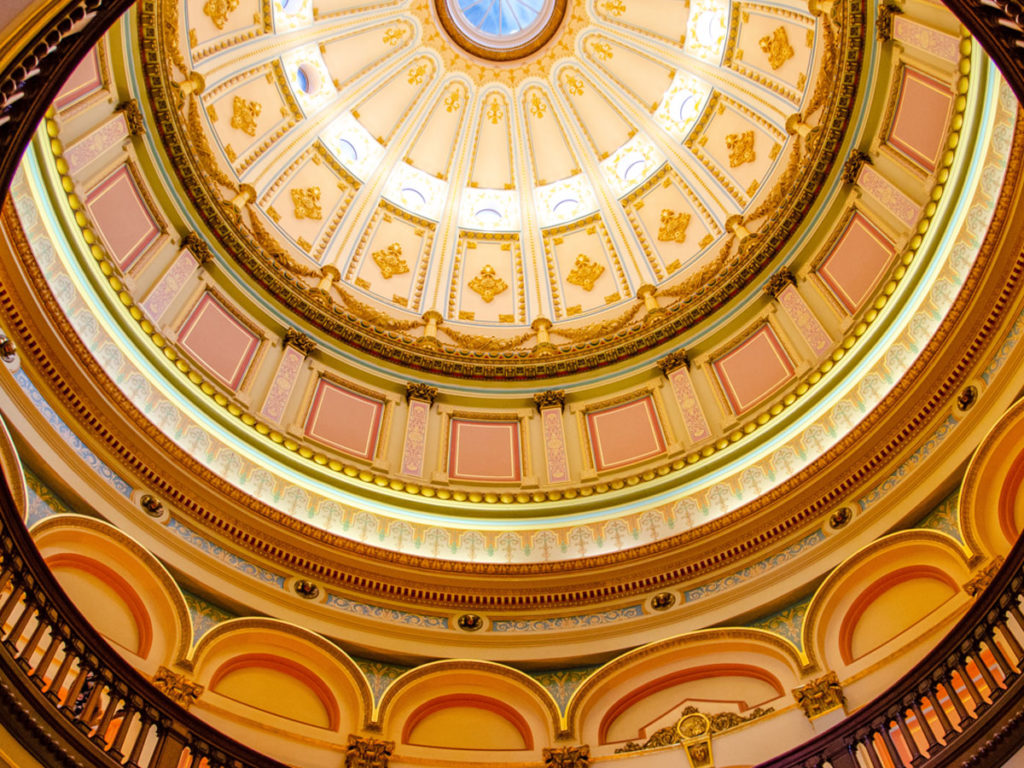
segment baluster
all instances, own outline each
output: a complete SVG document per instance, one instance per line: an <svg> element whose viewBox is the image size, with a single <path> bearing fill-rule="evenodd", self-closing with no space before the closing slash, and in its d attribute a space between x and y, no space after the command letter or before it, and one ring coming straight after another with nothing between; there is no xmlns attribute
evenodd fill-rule
<svg viewBox="0 0 1024 768"><path fill-rule="evenodd" d="M958 729L963 730L962 724L971 718L964 704L957 691L952 679L952 674L950 674L948 680L943 682L946 693L954 707L959 719Z"/></svg>
<svg viewBox="0 0 1024 768"><path fill-rule="evenodd" d="M925 738L929 755L932 755L939 743L928 722L920 705L919 699L915 696L911 703L911 708Z"/></svg>
<svg viewBox="0 0 1024 768"><path fill-rule="evenodd" d="M1014 664L1019 670L1021 661L1024 661L1024 649L1019 642L1006 622L1000 619L995 625L1009 647L1014 657Z"/></svg>
<svg viewBox="0 0 1024 768"><path fill-rule="evenodd" d="M62 643L62 639L58 633L53 629L51 629L50 641L39 662L32 671L32 678L41 688L46 685L45 676Z"/></svg>
<svg viewBox="0 0 1024 768"><path fill-rule="evenodd" d="M37 623L35 628L27 643L16 657L23 667L28 669L31 663L31 658L39 644L45 631L47 630L48 625L44 620L43 611L38 611Z"/></svg>
<svg viewBox="0 0 1024 768"><path fill-rule="evenodd" d="M77 723L81 729L87 732L92 728L91 723L102 700L102 695L106 686L103 680L99 679L98 673L94 672L92 677L93 685L87 696Z"/></svg>
<svg viewBox="0 0 1024 768"><path fill-rule="evenodd" d="M123 758L122 750L132 724L132 722L138 710L133 701L125 700L125 706L122 715L122 719L120 724L108 751L108 755L118 763L122 762Z"/></svg>
<svg viewBox="0 0 1024 768"><path fill-rule="evenodd" d="M73 682L63 703L60 708L64 710L73 709L72 715L77 718L80 713L82 708L79 700L82 690L86 683L91 671L86 665L80 663L78 673Z"/></svg>
<svg viewBox="0 0 1024 768"><path fill-rule="evenodd" d="M991 632L985 635L984 640L986 644L993 656L1004 677L1004 683L1014 673L1014 669L996 642L995 634Z"/></svg>
<svg viewBox="0 0 1024 768"><path fill-rule="evenodd" d="M905 744L910 753L911 759L911 765L916 766L926 761L924 757L921 753L906 720L904 711L901 709L895 716L897 727L903 738Z"/></svg>
<svg viewBox="0 0 1024 768"><path fill-rule="evenodd" d="M970 659L973 658L981 676L989 689L989 699L994 701L1001 690L992 673L988 666L984 661L981 651L973 648L968 655Z"/></svg>
<svg viewBox="0 0 1024 768"><path fill-rule="evenodd" d="M870 761L872 768L884 768L876 748L875 731L869 730L865 733L863 732L858 735L858 740L864 752L866 752Z"/></svg>
<svg viewBox="0 0 1024 768"><path fill-rule="evenodd" d="M944 742L948 741L948 737L954 732L954 728L944 708L939 699L936 688L932 688L926 695L944 732L940 735Z"/></svg>
<svg viewBox="0 0 1024 768"><path fill-rule="evenodd" d="M956 669L968 693L972 698L975 705L975 712L979 713L985 704L984 700L967 671L962 661L957 663Z"/></svg>
<svg viewBox="0 0 1024 768"><path fill-rule="evenodd" d="M16 585L4 604L0 609L0 630L4 626L14 609L19 603L24 593L24 588L20 585Z"/></svg>
<svg viewBox="0 0 1024 768"><path fill-rule="evenodd" d="M128 759L126 763L126 768L139 768L139 761L154 722L153 718L147 711L140 711L140 728L134 742Z"/></svg>
<svg viewBox="0 0 1024 768"><path fill-rule="evenodd" d="M834 753L828 751L827 756L828 763L834 768L859 768L859 765L852 751L851 744L847 743L839 747L839 751Z"/></svg>
<svg viewBox="0 0 1024 768"><path fill-rule="evenodd" d="M880 734L884 744L894 765L898 768L904 765L903 760L898 751L892 739L889 728L889 720L887 719L880 730Z"/></svg>
<svg viewBox="0 0 1024 768"><path fill-rule="evenodd" d="M6 566L0 574L0 593L5 589L12 578L14 573L12 569Z"/></svg>
<svg viewBox="0 0 1024 768"><path fill-rule="evenodd" d="M108 701L107 705L92 737L93 741L99 745L102 749L106 749L107 733L116 712L123 699L114 689L112 685L108 687Z"/></svg>
<svg viewBox="0 0 1024 768"><path fill-rule="evenodd" d="M156 746L150 759L148 768L178 768L181 756L186 746L185 736L172 728L174 724L171 720L167 719L161 721L158 727L158 737Z"/></svg>
<svg viewBox="0 0 1024 768"><path fill-rule="evenodd" d="M65 654L57 671L46 690L46 696L56 703L59 703L60 697L60 690L71 668L77 657L70 645L70 642L64 642L64 650Z"/></svg>
<svg viewBox="0 0 1024 768"><path fill-rule="evenodd" d="M27 599L24 602L25 608L14 625L11 631L4 640L4 644L14 653L31 619L36 614L36 609L34 603Z"/></svg>

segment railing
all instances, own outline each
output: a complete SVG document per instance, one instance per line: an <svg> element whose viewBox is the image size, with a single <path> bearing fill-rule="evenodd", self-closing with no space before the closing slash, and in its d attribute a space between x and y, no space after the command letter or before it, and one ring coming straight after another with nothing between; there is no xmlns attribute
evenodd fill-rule
<svg viewBox="0 0 1024 768"><path fill-rule="evenodd" d="M828 763L835 768L906 766L1000 765L1024 745L1024 647L1024 616L1020 607L1024 589L1024 539L1020 540L988 586L953 630L917 665L886 692L821 735L798 748L762 764L757 768L817 768Z"/></svg>
<svg viewBox="0 0 1024 768"><path fill-rule="evenodd" d="M281 764L229 738L182 709L117 654L71 603L38 553L18 513L6 482L0 482L0 705L0 719L43 764L55 764L51 757L61 753L75 755L75 762L104 767L157 768L284 768Z"/></svg>

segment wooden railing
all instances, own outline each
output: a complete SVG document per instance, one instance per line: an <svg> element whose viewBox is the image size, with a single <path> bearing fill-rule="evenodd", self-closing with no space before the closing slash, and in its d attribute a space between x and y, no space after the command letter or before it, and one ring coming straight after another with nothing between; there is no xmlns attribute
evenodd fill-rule
<svg viewBox="0 0 1024 768"><path fill-rule="evenodd" d="M1014 91L1019 101L1024 102L1024 0L943 0L994 61Z"/></svg>

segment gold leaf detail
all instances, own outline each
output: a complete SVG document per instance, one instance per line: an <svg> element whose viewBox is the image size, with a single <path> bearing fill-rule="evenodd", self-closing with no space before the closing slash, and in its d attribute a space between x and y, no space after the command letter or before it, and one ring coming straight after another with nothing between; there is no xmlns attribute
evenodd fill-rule
<svg viewBox="0 0 1024 768"><path fill-rule="evenodd" d="M291 189L291 195L295 209L294 214L296 219L301 219L305 218L318 220L322 218L322 210L320 204L321 191L319 187L314 186L305 189L295 188Z"/></svg>
<svg viewBox="0 0 1024 768"><path fill-rule="evenodd" d="M576 258L574 267L567 277L567 282L580 287L589 292L605 270L603 266L594 262L585 254L579 254Z"/></svg>
<svg viewBox="0 0 1024 768"><path fill-rule="evenodd" d="M257 128L257 119L262 111L262 105L257 102L248 100L235 96L233 100L233 113L230 123L232 128L243 131L250 136L255 136Z"/></svg>
<svg viewBox="0 0 1024 768"><path fill-rule="evenodd" d="M461 92L456 88L447 96L444 103L445 105L446 111L450 113L460 109L461 105Z"/></svg>
<svg viewBox="0 0 1024 768"><path fill-rule="evenodd" d="M427 70L427 64L420 64L420 65L410 70L408 74L408 83L412 85L418 85L423 83Z"/></svg>
<svg viewBox="0 0 1024 768"><path fill-rule="evenodd" d="M388 279L395 275L408 273L409 269L407 264L402 257L402 249L400 244L396 242L390 244L384 249L376 251L372 254L372 258L379 268L384 279Z"/></svg>
<svg viewBox="0 0 1024 768"><path fill-rule="evenodd" d="M746 163L753 162L756 158L754 150L754 131L750 130L742 133L727 135L725 139L727 147L729 151L729 166L734 168Z"/></svg>
<svg viewBox="0 0 1024 768"><path fill-rule="evenodd" d="M227 23L229 14L235 10L238 6L240 0L207 0L203 7L203 13L208 16L219 30L222 30Z"/></svg>
<svg viewBox="0 0 1024 768"><path fill-rule="evenodd" d="M686 230L690 222L690 214L675 212L669 209L663 209L660 216L661 226L657 236L659 241L671 241L682 244L685 240Z"/></svg>
<svg viewBox="0 0 1024 768"><path fill-rule="evenodd" d="M626 9L625 3L621 0L607 0L601 4L601 8L608 14L611 16L618 17L625 13Z"/></svg>
<svg viewBox="0 0 1024 768"><path fill-rule="evenodd" d="M469 288L478 293L485 302L489 303L499 294L505 291L508 287L507 283L500 277L497 276L493 267L488 264L483 267L480 273L469 282Z"/></svg>
<svg viewBox="0 0 1024 768"><path fill-rule="evenodd" d="M566 82L570 95L582 95L584 87L582 80L571 75L566 75Z"/></svg>
<svg viewBox="0 0 1024 768"><path fill-rule="evenodd" d="M487 113L487 117L492 124L497 124L499 120L503 117L503 112L497 97L490 102Z"/></svg>
<svg viewBox="0 0 1024 768"><path fill-rule="evenodd" d="M547 107L537 92L532 92L530 98L530 111L538 119L543 118Z"/></svg>
<svg viewBox="0 0 1024 768"><path fill-rule="evenodd" d="M397 28L389 27L386 31L382 39L382 42L393 47L399 44L400 41L405 34L406 30L403 28Z"/></svg>
<svg viewBox="0 0 1024 768"><path fill-rule="evenodd" d="M604 61L609 60L613 58L613 52L610 45L604 42L595 42L592 47L595 56Z"/></svg>
<svg viewBox="0 0 1024 768"><path fill-rule="evenodd" d="M789 41L785 27L779 26L771 34L759 39L759 45L761 49L768 57L771 68L776 71L787 61L793 57L795 53Z"/></svg>

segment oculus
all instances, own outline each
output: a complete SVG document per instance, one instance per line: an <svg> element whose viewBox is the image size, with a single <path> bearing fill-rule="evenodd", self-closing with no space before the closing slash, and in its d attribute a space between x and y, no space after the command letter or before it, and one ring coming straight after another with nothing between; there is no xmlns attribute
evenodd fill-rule
<svg viewBox="0 0 1024 768"><path fill-rule="evenodd" d="M435 0L435 8L441 25L455 43L469 53L480 58L497 61L510 61L526 57L538 51L554 36L564 17L568 0Z"/></svg>

